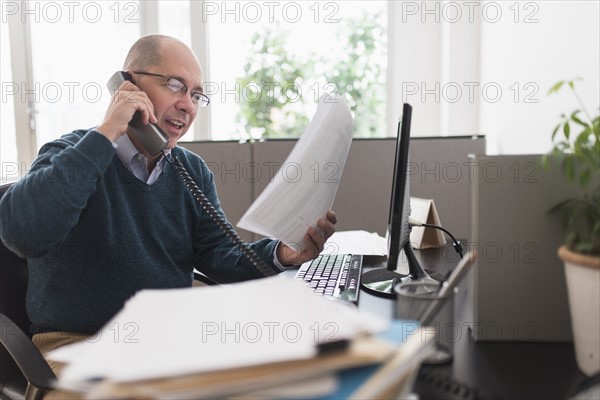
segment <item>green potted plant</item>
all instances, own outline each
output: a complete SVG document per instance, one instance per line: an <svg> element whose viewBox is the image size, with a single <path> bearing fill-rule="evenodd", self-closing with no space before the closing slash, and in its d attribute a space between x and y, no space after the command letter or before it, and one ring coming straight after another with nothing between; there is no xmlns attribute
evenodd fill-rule
<svg viewBox="0 0 600 400"><path fill-rule="evenodd" d="M542 161L546 166L551 162L558 162L567 179L574 184L580 184L583 193L582 197L567 200L555 206L550 212L562 216L565 233L565 244L559 248L558 254L565 264L565 272L576 358L579 367L587 376L600 372L600 183L600 114L593 117L589 114L575 90L575 84L572 80L558 82L550 88L549 94L558 92L565 87L569 87L581 107L570 114L561 114L561 120L552 133L552 148Z"/></svg>

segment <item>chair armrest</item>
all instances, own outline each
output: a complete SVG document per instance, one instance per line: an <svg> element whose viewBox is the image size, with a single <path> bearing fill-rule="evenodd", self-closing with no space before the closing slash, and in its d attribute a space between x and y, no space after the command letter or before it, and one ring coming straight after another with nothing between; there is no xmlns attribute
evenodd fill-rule
<svg viewBox="0 0 600 400"><path fill-rule="evenodd" d="M49 390L53 389L52 383L56 380L56 376L38 349L29 338L13 321L0 312L0 344L7 350L30 385L43 390Z"/></svg>

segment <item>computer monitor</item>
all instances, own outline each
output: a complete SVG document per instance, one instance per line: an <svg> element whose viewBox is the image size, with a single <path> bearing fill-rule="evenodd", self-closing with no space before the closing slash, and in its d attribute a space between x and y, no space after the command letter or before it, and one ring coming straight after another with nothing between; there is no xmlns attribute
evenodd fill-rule
<svg viewBox="0 0 600 400"><path fill-rule="evenodd" d="M365 272L361 278L361 286L365 291L378 296L390 298L395 298L394 287L396 283L414 280L433 280L423 269L414 255L410 241L410 234L411 228L408 221L411 212L410 203L410 189L408 169L409 155L410 131L412 108L409 104L405 103L403 107L402 117L398 124L393 178L387 231L388 243L388 256L386 268L380 268ZM395 272L403 250L408 262L409 270L408 276Z"/></svg>

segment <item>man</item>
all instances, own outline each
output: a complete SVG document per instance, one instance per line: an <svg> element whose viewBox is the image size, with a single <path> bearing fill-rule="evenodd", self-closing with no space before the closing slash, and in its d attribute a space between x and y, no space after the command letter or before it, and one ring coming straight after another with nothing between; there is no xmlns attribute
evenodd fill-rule
<svg viewBox="0 0 600 400"><path fill-rule="evenodd" d="M138 40L132 47L123 67L132 76L132 82L124 82L113 96L103 121L93 129L76 131L43 146L29 173L6 193L0 204L0 237L10 249L28 259L29 273L27 308L35 332L34 341L43 352L94 333L115 314L136 291L146 288L170 288L191 286L194 267L218 282L234 282L263 276L206 214L185 187L164 154L150 155L127 128L135 112L140 112L143 123L157 124L169 136L166 155L178 157L211 202L222 215L212 174L199 157L175 145L193 123L200 105L209 101L202 92L202 76L200 64L191 50L176 39L159 35L149 35ZM330 211L326 218L318 221L319 230L309 228L305 237L307 248L297 251L275 240L264 239L250 245L274 274L288 266L300 264L317 256L335 229L336 215Z"/></svg>

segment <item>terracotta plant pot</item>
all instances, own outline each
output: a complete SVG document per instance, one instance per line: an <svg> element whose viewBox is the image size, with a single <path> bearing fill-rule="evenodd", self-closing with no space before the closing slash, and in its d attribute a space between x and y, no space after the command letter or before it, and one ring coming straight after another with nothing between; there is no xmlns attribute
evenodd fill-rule
<svg viewBox="0 0 600 400"><path fill-rule="evenodd" d="M572 252L565 245L559 249L558 254L565 264L565 272L572 326L576 358L578 366L586 375L590 376L600 371L600 257L594 257Z"/></svg>

